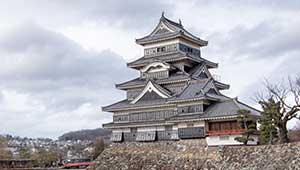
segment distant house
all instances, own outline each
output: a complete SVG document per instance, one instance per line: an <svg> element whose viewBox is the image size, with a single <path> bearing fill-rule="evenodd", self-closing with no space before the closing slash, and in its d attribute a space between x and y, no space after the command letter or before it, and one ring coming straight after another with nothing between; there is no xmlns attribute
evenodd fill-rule
<svg viewBox="0 0 300 170"><path fill-rule="evenodd" d="M210 72L210 69L218 68L218 64L203 58L201 54L201 48L207 46L208 42L197 37L186 30L180 20L178 23L171 20L162 15L157 25L150 34L142 38L136 39L136 43L144 47L144 56L134 61L127 64L129 68L135 69L140 72L140 76L132 80L116 85L118 89L126 91L128 95L126 99L111 105L103 107L103 111L109 112L113 112L113 122L102 125L104 128L112 130L111 140L115 142L171 140L194 139L205 139L208 145L239 145L240 143L234 140L235 137L240 136L244 130L239 125L237 118L244 115L238 114L238 110L245 109L250 111L249 115L255 118L260 116L259 111L237 100L237 98L231 98L224 95L220 91L229 89L229 85L223 83L215 79ZM254 135L255 141L249 144L257 144L257 137Z"/></svg>

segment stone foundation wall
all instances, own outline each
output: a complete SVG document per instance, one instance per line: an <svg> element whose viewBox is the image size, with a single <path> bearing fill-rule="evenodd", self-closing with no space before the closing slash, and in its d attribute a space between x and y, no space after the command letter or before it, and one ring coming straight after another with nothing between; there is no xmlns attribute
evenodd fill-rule
<svg viewBox="0 0 300 170"><path fill-rule="evenodd" d="M202 169L207 170L296 170L300 169L300 143L295 143L279 145L253 146L237 146L215 147L209 147L205 146L205 141L201 140L180 140L182 141L170 142L138 143L114 143L101 154L87 170L174 170L198 170Z"/></svg>

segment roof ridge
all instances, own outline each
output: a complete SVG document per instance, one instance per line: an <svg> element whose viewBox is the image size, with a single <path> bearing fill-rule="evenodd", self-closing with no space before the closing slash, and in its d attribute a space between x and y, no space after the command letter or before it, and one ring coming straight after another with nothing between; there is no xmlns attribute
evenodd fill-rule
<svg viewBox="0 0 300 170"><path fill-rule="evenodd" d="M182 29L183 29L183 25L180 23L178 23L172 20L167 18L163 15L162 15L161 19L163 19L167 21L168 22L173 25L181 28Z"/></svg>
<svg viewBox="0 0 300 170"><path fill-rule="evenodd" d="M213 78L211 77L209 78L208 78L203 87L203 90L212 80L213 82Z"/></svg>
<svg viewBox="0 0 300 170"><path fill-rule="evenodd" d="M239 105L239 104L250 108L251 109L252 109L258 112L262 112L261 111L253 107L242 102L238 100L238 97L233 98L231 99L237 104L235 105Z"/></svg>
<svg viewBox="0 0 300 170"><path fill-rule="evenodd" d="M185 86L185 87L181 92L181 93L176 95L176 97L177 97L183 94L186 89L190 86L191 82L191 80L188 80Z"/></svg>
<svg viewBox="0 0 300 170"><path fill-rule="evenodd" d="M128 99L124 99L122 100L117 102L106 106L101 107L102 112L103 111L107 109L104 108L108 108L114 105L121 103L125 101L128 101Z"/></svg>
<svg viewBox="0 0 300 170"><path fill-rule="evenodd" d="M152 84L157 88L158 88L169 95L171 95L171 92L160 85L155 82L154 80L148 80L151 81Z"/></svg>

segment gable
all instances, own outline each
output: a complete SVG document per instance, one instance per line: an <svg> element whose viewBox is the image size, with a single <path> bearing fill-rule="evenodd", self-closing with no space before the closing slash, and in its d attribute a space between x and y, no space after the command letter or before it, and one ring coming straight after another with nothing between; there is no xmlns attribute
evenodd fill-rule
<svg viewBox="0 0 300 170"><path fill-rule="evenodd" d="M215 94L220 94L220 93L216 87L214 83L213 79L209 79L211 80L208 80L208 82L204 88L204 90L203 88L204 93Z"/></svg>
<svg viewBox="0 0 300 170"><path fill-rule="evenodd" d="M158 34L163 34L173 32L175 31L173 30L167 26L161 21L160 22L150 35L151 36L160 35Z"/></svg>
<svg viewBox="0 0 300 170"><path fill-rule="evenodd" d="M170 96L165 89L164 89L158 85L155 86L151 81L149 81L145 88L143 90L131 103L131 104L135 104L136 103L143 98L143 100L148 100L152 98L154 99L158 99L159 97L162 98L166 98L170 97ZM157 86L159 87L156 87ZM153 94L154 93L156 94Z"/></svg>
<svg viewBox="0 0 300 170"><path fill-rule="evenodd" d="M216 90L214 88L210 88L212 89L209 89L207 93L212 94L218 94Z"/></svg>
<svg viewBox="0 0 300 170"><path fill-rule="evenodd" d="M193 77L200 79L204 79L211 78L212 76L210 72L209 72L207 67L204 63L194 74L193 72Z"/></svg>
<svg viewBox="0 0 300 170"><path fill-rule="evenodd" d="M208 77L208 76L203 70L198 76L198 78L203 79L209 78Z"/></svg>
<svg viewBox="0 0 300 170"><path fill-rule="evenodd" d="M162 27L156 31L155 34L161 34L171 32L167 29Z"/></svg>
<svg viewBox="0 0 300 170"><path fill-rule="evenodd" d="M149 91L145 93L144 96L142 96L138 102L141 101L145 101L158 99L162 99L162 97L153 91L149 92Z"/></svg>

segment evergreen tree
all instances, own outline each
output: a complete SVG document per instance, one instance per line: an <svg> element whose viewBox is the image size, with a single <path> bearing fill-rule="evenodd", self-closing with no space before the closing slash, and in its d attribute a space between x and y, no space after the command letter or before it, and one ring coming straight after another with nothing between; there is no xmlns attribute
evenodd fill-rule
<svg viewBox="0 0 300 170"><path fill-rule="evenodd" d="M278 121L279 117L277 116L280 115L280 105L277 101L277 104L273 98L271 98L267 101L263 101L259 102L262 107L263 111L261 114L262 117L261 118L259 122L261 124L260 127L260 137L259 137L261 145L262 144L274 144L274 141L278 138L278 134L276 125Z"/></svg>
<svg viewBox="0 0 300 170"><path fill-rule="evenodd" d="M256 122L254 118L250 116L249 115L250 111L249 110L241 109L237 111L239 112L238 113L242 115L242 116L239 117L238 120L239 123L241 128L245 130L244 131L241 137L236 137L235 140L244 144L245 145L247 145L249 141L254 141L254 139L250 136L252 135L257 131L256 126Z"/></svg>
<svg viewBox="0 0 300 170"><path fill-rule="evenodd" d="M258 96L261 104L265 104L269 103L269 99L272 98L274 106L276 105L277 109L274 113L274 126L275 124L277 131L278 129L278 142L281 143L287 143L289 142L288 133L287 123L292 119L296 118L300 118L299 116L300 108L300 76L293 79L290 77L288 77L288 81L287 83L283 81L272 84L270 83L266 80L265 86L267 91L267 94L262 93Z"/></svg>

